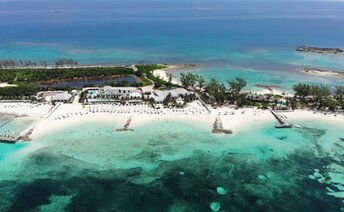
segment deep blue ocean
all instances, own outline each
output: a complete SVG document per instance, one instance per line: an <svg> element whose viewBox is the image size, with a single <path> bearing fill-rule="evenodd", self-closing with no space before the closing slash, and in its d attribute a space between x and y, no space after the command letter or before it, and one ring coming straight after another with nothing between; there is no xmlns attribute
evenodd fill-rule
<svg viewBox="0 0 344 212"><path fill-rule="evenodd" d="M285 66L289 59L275 58L272 53L286 53L293 52L298 45L308 45L332 47L344 47L344 23L344 3L337 2L259 1L204 0L198 1L191 0L181 1L142 0L118 1L58 1L54 0L46 1L30 1L0 1L0 58L40 60L44 59L52 61L57 58L66 57L72 57L83 63L132 63L142 60L149 62L162 62L167 63L176 62L223 63L243 65L256 67L277 66ZM267 59L260 56L269 53Z"/></svg>
<svg viewBox="0 0 344 212"><path fill-rule="evenodd" d="M290 91L293 84L303 81L309 83L317 83L333 85L343 84L341 79L326 79L300 73L304 67L310 67L344 71L344 56L301 54L296 52L295 48L301 45L309 45L323 47L344 47L344 3L339 2L287 1L256 1L208 0L164 1L158 0L104 1L55 1L18 1L0 1L0 59L30 59L35 61L46 60L53 64L54 60L62 58L73 58L81 64L130 64L142 61L149 63L192 63L201 64L201 67L190 71L201 73L207 78L214 77L220 80L226 80L231 77L240 77L247 78L249 88L253 89L256 84L280 85L282 90ZM258 71L260 78L255 80ZM291 72L292 76L284 76Z"/></svg>

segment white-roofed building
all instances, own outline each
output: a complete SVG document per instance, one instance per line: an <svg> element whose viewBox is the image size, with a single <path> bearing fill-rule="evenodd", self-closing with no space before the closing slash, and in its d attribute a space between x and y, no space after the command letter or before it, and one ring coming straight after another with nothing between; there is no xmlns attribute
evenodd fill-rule
<svg viewBox="0 0 344 212"><path fill-rule="evenodd" d="M69 102L72 97L72 95L67 92L63 93L60 93L52 97L52 103L61 102L65 103Z"/></svg>
<svg viewBox="0 0 344 212"><path fill-rule="evenodd" d="M181 88L175 88L177 89L167 90L162 91L158 90L154 91L148 98L153 98L156 104L163 104L163 102L170 93L171 97L172 98L177 99L182 96L194 94L195 93L185 90L187 89ZM180 103L180 98L179 101Z"/></svg>
<svg viewBox="0 0 344 212"><path fill-rule="evenodd" d="M49 103L60 102L68 102L72 97L72 95L65 91L42 91L44 92L39 92L37 95L37 99L40 99L45 101Z"/></svg>
<svg viewBox="0 0 344 212"><path fill-rule="evenodd" d="M130 98L140 98L142 95L142 91L139 89L135 87L115 87L107 86L100 89L99 96L101 98L115 99Z"/></svg>

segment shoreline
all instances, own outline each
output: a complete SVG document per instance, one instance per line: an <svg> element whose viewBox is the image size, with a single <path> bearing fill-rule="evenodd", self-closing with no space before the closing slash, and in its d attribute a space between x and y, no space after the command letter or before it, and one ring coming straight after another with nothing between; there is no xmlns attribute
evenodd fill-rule
<svg viewBox="0 0 344 212"><path fill-rule="evenodd" d="M210 134L215 120L218 116L222 120L224 128L232 130L234 135L247 130L253 129L262 124L271 123L273 128L276 121L270 111L251 108L237 109L223 108L211 109L211 114L178 114L174 113L158 114L135 114L131 113L127 114L91 113L86 115L73 117L59 120L55 120L51 117L43 121L36 127L31 136L34 140L52 133L66 129L79 126L84 124L95 123L108 123L114 125L114 132L116 127L121 127L129 118L133 118L130 127L134 129L141 126L162 121L179 121L194 124L201 124L209 129ZM315 122L324 122L334 124L343 125L344 121L342 113L336 116L332 114L323 115L323 113L306 110L297 110L289 112L280 112L295 124L304 120ZM70 113L71 111L75 111L76 108L62 108L61 113Z"/></svg>

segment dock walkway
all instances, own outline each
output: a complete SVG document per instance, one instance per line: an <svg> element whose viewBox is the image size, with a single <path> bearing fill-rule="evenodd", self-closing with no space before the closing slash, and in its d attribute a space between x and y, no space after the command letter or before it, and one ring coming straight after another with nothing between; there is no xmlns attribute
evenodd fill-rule
<svg viewBox="0 0 344 212"><path fill-rule="evenodd" d="M277 128L292 128L293 126L293 124L288 121L285 117L280 114L276 113L275 111L269 108L270 111L274 116L278 122L279 123L274 126Z"/></svg>
<svg viewBox="0 0 344 212"><path fill-rule="evenodd" d="M48 118L59 108L61 104L58 104L54 106L48 111L48 113L41 117L42 118L25 129L21 132L20 132L18 136L4 135L0 135L0 143L10 143L12 144L17 142L20 140L27 141L31 141L30 135L39 123Z"/></svg>

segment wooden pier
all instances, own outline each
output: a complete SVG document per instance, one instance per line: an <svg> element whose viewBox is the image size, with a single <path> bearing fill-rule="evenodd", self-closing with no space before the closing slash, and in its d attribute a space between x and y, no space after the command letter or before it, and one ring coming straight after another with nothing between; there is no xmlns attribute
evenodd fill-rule
<svg viewBox="0 0 344 212"><path fill-rule="evenodd" d="M4 143L13 144L17 142L19 140L18 137L9 135L0 135L0 143Z"/></svg>
<svg viewBox="0 0 344 212"><path fill-rule="evenodd" d="M278 122L279 123L274 126L277 128L293 128L293 124L291 123L284 117L280 114L276 113L276 112L269 108L270 111L274 116Z"/></svg>
<svg viewBox="0 0 344 212"><path fill-rule="evenodd" d="M122 128L116 129L116 131L132 131L134 130L129 128L129 127L132 120L132 117L130 117Z"/></svg>
<svg viewBox="0 0 344 212"><path fill-rule="evenodd" d="M31 141L30 135L31 135L33 131L39 123L51 116L60 106L62 104L58 104L54 106L48 111L48 113L41 117L42 118L25 129L16 136L8 135L0 135L0 143L6 143L13 144L19 141L19 140L26 141ZM10 120L11 122L14 118ZM15 118L18 117L17 115ZM3 125L0 126L4 126L4 123Z"/></svg>
<svg viewBox="0 0 344 212"><path fill-rule="evenodd" d="M213 129L212 132L216 134L232 134L233 132L231 130L225 129L224 130L223 125L221 119L218 117L217 117L213 125Z"/></svg>
<svg viewBox="0 0 344 212"><path fill-rule="evenodd" d="M31 140L30 136L34 129L36 125L34 124L24 130L16 136L10 135L0 135L0 143L6 143L13 144L19 141L19 140L26 141L31 141L32 139Z"/></svg>

